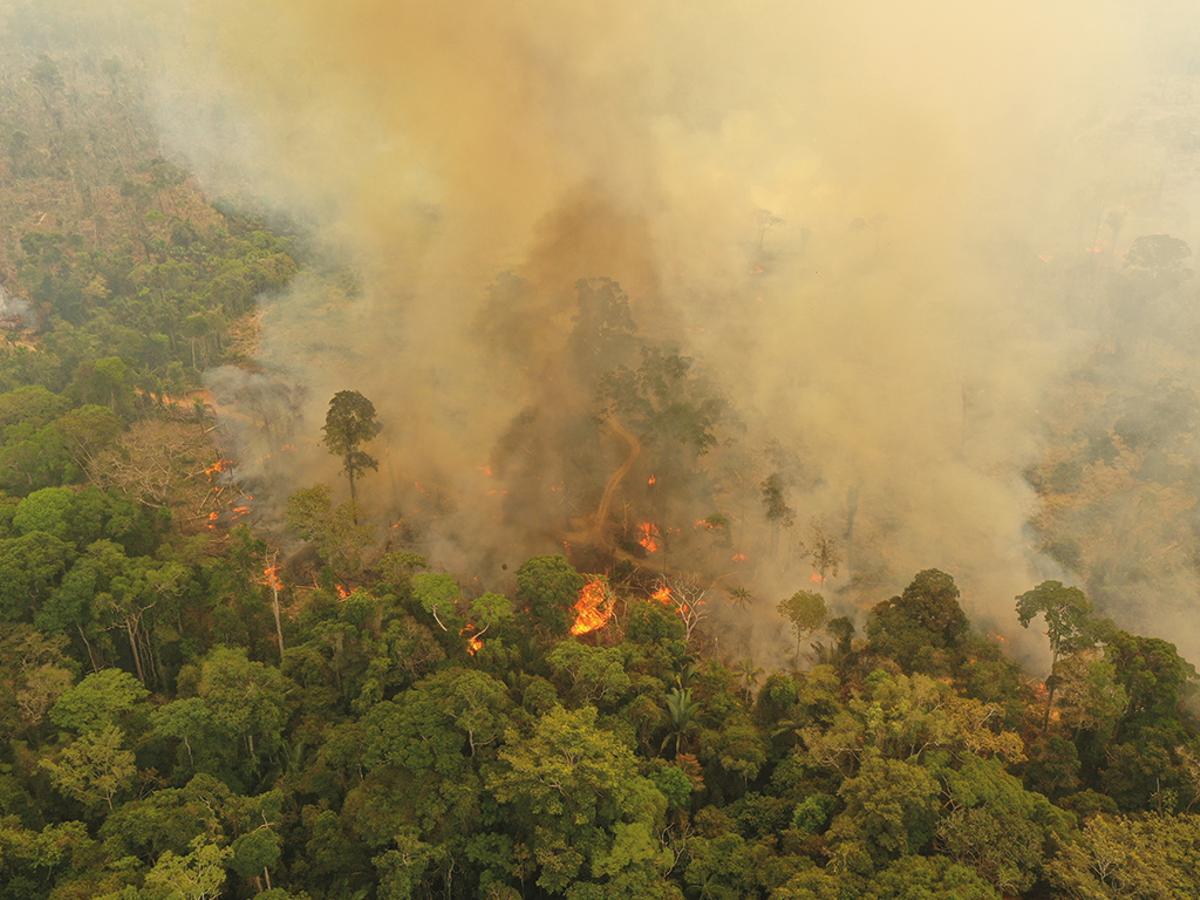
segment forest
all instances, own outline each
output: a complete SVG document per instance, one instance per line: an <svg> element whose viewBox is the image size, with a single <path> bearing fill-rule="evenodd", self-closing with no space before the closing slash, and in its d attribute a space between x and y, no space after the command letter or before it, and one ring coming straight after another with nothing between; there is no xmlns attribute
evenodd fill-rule
<svg viewBox="0 0 1200 900"><path fill-rule="evenodd" d="M1058 379L1040 420L1043 451L1020 475L1041 504L1027 535L1056 571L984 604L935 558L901 573L877 546L867 498L818 517L807 506L825 484L797 449L770 443L750 461L731 434L760 435L701 356L655 334L656 319L617 278L572 274L556 329L528 324L539 288L528 274L494 279L473 329L499 372L562 355L572 366L524 373L537 385L469 480L416 480L389 447L422 421L370 378L307 396L268 362L270 317L319 283L322 303L352 303L364 289L303 224L268 207L220 199L162 145L137 54L67 41L23 4L0 64L0 799L0 898L175 900L323 898L660 898L810 900L1039 897L1156 898L1200 896L1200 704L1196 670L1178 647L1195 647L1194 606L1197 477L1194 339L1200 327L1186 241L1159 232L1137 236L1101 270L1090 250L1052 264L1049 285L1101 297L1103 333ZM1148 583L1144 567L1178 578L1172 619L1125 600ZM767 236L780 223L760 216L753 277L774 265ZM988 403L961 390L966 419ZM1153 526L1125 531L1136 506ZM1121 222L1100 225L1116 246Z"/></svg>

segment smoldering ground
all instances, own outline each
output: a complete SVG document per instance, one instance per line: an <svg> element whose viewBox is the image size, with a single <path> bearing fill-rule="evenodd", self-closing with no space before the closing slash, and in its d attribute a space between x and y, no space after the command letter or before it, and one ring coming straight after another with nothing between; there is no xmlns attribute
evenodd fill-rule
<svg viewBox="0 0 1200 900"><path fill-rule="evenodd" d="M1179 76L1191 14L1184 5L1134 8L1124 4L737 4L358 3L186 3L154 14L156 96L165 143L215 192L289 213L353 282L308 277L266 305L257 373L216 372L213 387L234 408L279 395L291 435L285 440L251 412L229 425L245 475L276 481L274 491L337 478L337 464L317 444L326 402L335 389L357 388L373 400L387 429L376 446L382 465L368 507L383 524L398 516L417 522L438 563L480 570L560 546L628 451L594 410L572 348L579 278L613 278L628 296L630 315L645 340L678 347L723 402L716 438L684 485L644 485L670 458L641 455L614 507L636 522L658 513L655 496L673 497L663 529L691 530L693 515L727 514L732 536L712 553L748 555L756 591L773 598L795 589L811 568L795 537L813 523L845 544L835 591L877 601L922 567L954 572L975 615L1011 628L1013 596L1046 575L1072 575L1037 546L1038 498L1027 475L1047 446L1046 401L1106 331L1085 275L1063 288L1064 259L1113 270L1136 235L1168 230L1192 242L1194 189L1184 152L1166 153L1160 134L1131 128L1158 86ZM797 524L783 536L762 514L760 484L777 473ZM1174 590L1195 597L1195 571L1171 574ZM1141 607L1171 615L1144 585ZM1119 207L1125 227L1103 225Z"/></svg>

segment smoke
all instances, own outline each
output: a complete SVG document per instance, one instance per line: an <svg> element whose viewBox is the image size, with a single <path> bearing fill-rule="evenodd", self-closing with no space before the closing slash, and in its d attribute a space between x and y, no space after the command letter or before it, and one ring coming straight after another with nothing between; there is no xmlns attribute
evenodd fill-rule
<svg viewBox="0 0 1200 900"><path fill-rule="evenodd" d="M6 330L27 325L31 319L31 307L27 300L14 296L5 290L4 286L0 283L0 329Z"/></svg>
<svg viewBox="0 0 1200 900"><path fill-rule="evenodd" d="M1188 201L1143 188L1174 165L1132 121L1179 52L1170 36L1188 31L1182 8L1087 2L1047 4L515 3L272 2L191 4L161 16L157 100L166 144L215 192L289 215L309 232L325 267L266 304L257 373L224 370L213 376L245 473L284 486L339 477L317 440L328 397L346 387L372 398L385 425L371 508L382 521L398 516L423 532L437 561L495 577L497 564L560 546L629 451L616 434L592 418L572 343L578 278L614 279L642 336L679 347L726 404L717 442L677 495L668 481L643 491L647 473L673 465L668 451L646 448L621 492L626 516L651 517L689 547L692 514L730 514L734 533L711 553L749 555L741 580L772 600L802 586L811 567L796 541L814 523L841 544L841 574L829 584L849 602L876 602L930 565L955 574L973 615L1011 629L1013 596L1046 576L1072 577L1038 552L1030 527L1039 503L1024 474L1046 448L1043 401L1104 330L1089 297L1063 290L1055 262L1099 245L1106 261L1119 259L1118 230L1099 226L1118 205L1140 231L1173 230L1191 241ZM783 535L763 518L758 485L778 473L797 524Z"/></svg>

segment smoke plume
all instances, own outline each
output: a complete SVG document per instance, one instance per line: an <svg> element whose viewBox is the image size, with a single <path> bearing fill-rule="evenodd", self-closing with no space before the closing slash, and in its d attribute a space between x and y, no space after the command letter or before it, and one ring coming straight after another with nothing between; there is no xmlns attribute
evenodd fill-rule
<svg viewBox="0 0 1200 900"><path fill-rule="evenodd" d="M717 437L681 498L652 466L670 467L669 453L644 450L615 503L637 519L674 511L656 527L690 532L690 516L719 512L733 521L714 574L737 552L749 557L742 579L773 599L806 584L811 564L797 542L814 528L840 544L840 574L829 585L856 603L882 600L921 567L953 572L974 615L1011 629L1013 596L1042 578L1072 575L1039 551L1031 526L1040 504L1025 474L1046 449L1045 399L1105 333L1094 299L1062 288L1063 259L1116 268L1133 236L1167 230L1191 242L1193 185L1136 116L1172 74L1183 12L1115 3L519 3L263 2L202 2L160 16L157 103L167 144L212 191L291 217L311 235L320 264L264 309L257 373L223 370L213 377L244 474L283 486L339 477L318 436L329 396L350 387L373 399L385 424L369 509L381 521L413 523L439 563L497 577L497 564L561 546L629 452L617 433L587 416L581 348L572 345L581 290L614 290L611 278L628 298L631 318L645 340L678 349L723 402ZM774 473L797 523L784 534L763 516L759 485ZM1108 227L1120 206L1124 229Z"/></svg>

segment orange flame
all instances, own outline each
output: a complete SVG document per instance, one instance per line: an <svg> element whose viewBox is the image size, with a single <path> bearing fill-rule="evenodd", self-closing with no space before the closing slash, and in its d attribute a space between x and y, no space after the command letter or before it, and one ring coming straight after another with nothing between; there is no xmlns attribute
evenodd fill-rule
<svg viewBox="0 0 1200 900"><path fill-rule="evenodd" d="M659 602L665 605L671 605L673 600L671 589L668 585L663 584L650 595L650 598Z"/></svg>
<svg viewBox="0 0 1200 900"><path fill-rule="evenodd" d="M211 478L215 474L225 471L232 462L227 459L221 457L202 471Z"/></svg>
<svg viewBox="0 0 1200 900"><path fill-rule="evenodd" d="M611 618L614 612L607 583L602 577L595 577L581 588L574 609L577 616L570 628L570 633L577 636L589 633L604 627Z"/></svg>
<svg viewBox="0 0 1200 900"><path fill-rule="evenodd" d="M241 505L233 507L232 513L238 516L244 516L250 512L250 507L247 505Z"/></svg>
<svg viewBox="0 0 1200 900"><path fill-rule="evenodd" d="M479 471L487 478L492 478L494 474L492 466L488 465L484 465L479 467Z"/></svg>
<svg viewBox="0 0 1200 900"><path fill-rule="evenodd" d="M748 558L746 553L741 552L735 552L730 559L734 562L743 562Z"/></svg>
<svg viewBox="0 0 1200 900"><path fill-rule="evenodd" d="M651 487L655 486L657 481L655 474L651 474L647 480L647 486Z"/></svg>
<svg viewBox="0 0 1200 900"><path fill-rule="evenodd" d="M284 587L283 583L279 577L279 566L276 564L265 567L263 571L266 585L276 591L282 591Z"/></svg>
<svg viewBox="0 0 1200 900"><path fill-rule="evenodd" d="M483 647L484 643L480 637L481 632L467 636L466 642L466 649L468 654L472 656L476 655L479 651ZM468 631L472 631L475 627L472 623L467 623L459 632L460 636L465 635Z"/></svg>
<svg viewBox="0 0 1200 900"><path fill-rule="evenodd" d="M637 543L649 553L656 553L660 547L659 541L660 537L660 533L657 527L653 523L647 522L643 522L638 525L638 531L640 535Z"/></svg>
<svg viewBox="0 0 1200 900"><path fill-rule="evenodd" d="M816 585L819 585L823 583L825 579L824 575L819 572L814 571L810 574L809 578L810 582Z"/></svg>
<svg viewBox="0 0 1200 900"><path fill-rule="evenodd" d="M341 583L337 583L335 586L339 600L344 601L349 597L351 592Z"/></svg>

